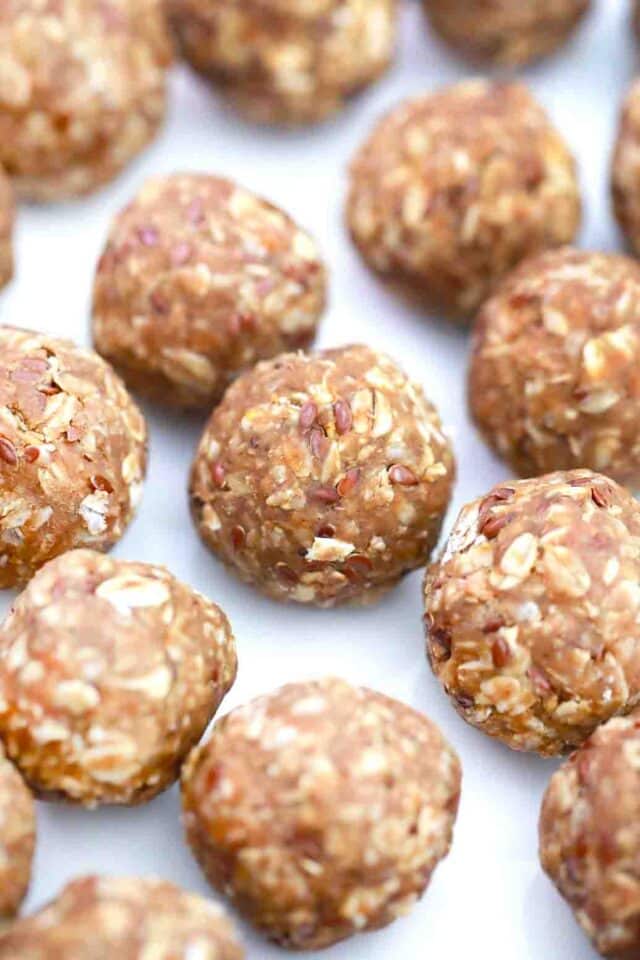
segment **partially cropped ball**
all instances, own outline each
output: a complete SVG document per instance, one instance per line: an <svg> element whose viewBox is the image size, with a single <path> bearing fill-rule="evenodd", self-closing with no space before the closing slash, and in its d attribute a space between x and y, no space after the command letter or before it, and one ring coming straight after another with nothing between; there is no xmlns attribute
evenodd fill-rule
<svg viewBox="0 0 640 960"><path fill-rule="evenodd" d="M29 885L36 838L35 804L32 795L14 765L0 752L0 919L10 917L17 912L27 892Z"/></svg>
<svg viewBox="0 0 640 960"><path fill-rule="evenodd" d="M615 213L621 229L634 253L640 254L640 79L631 86L623 105L612 165L612 193Z"/></svg>
<svg viewBox="0 0 640 960"><path fill-rule="evenodd" d="M557 470L585 467L600 471L635 489L640 486L640 265L628 257L583 252L566 248L525 262L481 309L475 329L469 376L469 404L474 418L487 441L520 476L533 476Z"/></svg>
<svg viewBox="0 0 640 960"><path fill-rule="evenodd" d="M190 490L194 520L204 541L235 573L273 598L327 606L349 601L368 602L396 583L403 574L425 564L436 543L450 497L454 474L453 455L436 411L421 391L389 358L361 345L311 354L287 354L261 364L234 382L214 412L202 436L192 469Z"/></svg>
<svg viewBox="0 0 640 960"><path fill-rule="evenodd" d="M14 201L12 188L9 180L0 166L0 288L9 282L13 275L14 267L13 244L14 212Z"/></svg>
<svg viewBox="0 0 640 960"><path fill-rule="evenodd" d="M185 407L204 407L210 410L237 373L264 358L311 343L325 300L326 273L314 241L280 210L231 181L201 174L177 174L150 180L132 202L116 217L94 281L93 326L95 348L120 371L131 388L158 401Z"/></svg>
<svg viewBox="0 0 640 960"><path fill-rule="evenodd" d="M88 550L77 550L51 561L34 577L18 599L0 631L0 733L8 754L34 789L43 797L56 797L89 806L100 804L130 804L146 801L174 783L183 760L201 736L236 676L235 643L226 616L217 606L172 576L165 568L117 560Z"/></svg>
<svg viewBox="0 0 640 960"><path fill-rule="evenodd" d="M346 217L352 237L366 263L390 282L413 293L430 308L463 318L472 313L511 269L527 256L571 242L580 223L580 202L575 165L565 143L525 86L472 80L400 104L380 121L353 161Z"/></svg>
<svg viewBox="0 0 640 960"><path fill-rule="evenodd" d="M640 856L640 713L635 711L626 718L616 718L599 728L552 778L543 801L539 824L540 858L544 869L572 908L578 921L601 956L631 960L640 955L640 886L637 875Z"/></svg>
<svg viewBox="0 0 640 960"><path fill-rule="evenodd" d="M504 484L462 508L441 559L430 568L425 583L425 616L430 664L459 714L470 723L513 748L557 756L581 743L601 722L631 709L640 697L640 647L636 641L640 605L640 506L615 482L588 471L574 471Z"/></svg>
<svg viewBox="0 0 640 960"><path fill-rule="evenodd" d="M26 582L44 562L74 547L87 546L103 550L112 546L123 534L139 502L146 465L146 427L144 419L111 367L95 354L49 336L0 325L0 549L0 589Z"/></svg>
<svg viewBox="0 0 640 960"><path fill-rule="evenodd" d="M9 171L20 197L42 201L57 200L88 193L112 179L154 136L165 114L165 72L172 58L161 0L5 0L0 7L0 163Z"/></svg>
<svg viewBox="0 0 640 960"><path fill-rule="evenodd" d="M487 0L423 0L423 4L433 28L454 48L474 60L506 66L521 65L541 58L553 52L566 42L591 6L590 0Z"/></svg>
<svg viewBox="0 0 640 960"><path fill-rule="evenodd" d="M224 892L258 929L283 946L298 949L322 949L358 932L381 928L407 912L423 893L438 862L449 852L460 792L460 766L455 755L433 723L405 705L364 688L354 688L337 678L292 684L231 712L215 726L210 740L193 752L183 772L184 819L190 845L211 883Z"/></svg>
<svg viewBox="0 0 640 960"><path fill-rule="evenodd" d="M255 0L247 3L234 0L168 0L169 11L183 53L192 66L214 82L240 111L259 122L293 124L317 122L339 111L350 97L374 82L389 67L395 48L397 0Z"/></svg>
<svg viewBox="0 0 640 960"><path fill-rule="evenodd" d="M184 891L170 883L150 878L118 878L87 876L68 883L55 899L35 913L16 922L0 938L0 960L100 960L110 958L125 960L243 960L244 954L230 923L219 906L211 901Z"/></svg>

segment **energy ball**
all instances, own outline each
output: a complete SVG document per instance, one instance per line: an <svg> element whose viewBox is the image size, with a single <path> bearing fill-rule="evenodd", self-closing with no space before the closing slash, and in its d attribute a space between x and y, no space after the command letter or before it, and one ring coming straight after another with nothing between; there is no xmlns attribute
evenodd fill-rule
<svg viewBox="0 0 640 960"><path fill-rule="evenodd" d="M243 960L244 955L230 922L217 904L198 896L187 893L170 883L150 878L114 878L86 876L69 883L54 900L36 913L13 924L0 938L0 960L96 960L109 957L119 957L123 960Z"/></svg>
<svg viewBox="0 0 640 960"><path fill-rule="evenodd" d="M326 273L314 241L283 212L228 180L199 174L178 174L149 180L137 197L115 218L106 248L99 262L94 288L93 323L95 348L120 371L131 388L156 400L183 407L206 407L209 411L238 372L264 358L311 343L325 303Z"/></svg>
<svg viewBox="0 0 640 960"><path fill-rule="evenodd" d="M633 488L640 487L640 309L640 267L635 260L621 256L583 252L567 248L529 260L513 273L481 310L474 331L468 390L470 410L485 439L517 474L527 477L563 469L586 467L600 471Z"/></svg>
<svg viewBox="0 0 640 960"><path fill-rule="evenodd" d="M12 188L9 180L0 167L0 288L10 281L13 275L14 268L13 245L14 210L14 201Z"/></svg>
<svg viewBox="0 0 640 960"><path fill-rule="evenodd" d="M168 0L169 11L182 52L193 67L215 83L239 110L250 118L262 123L297 124L318 122L341 110L349 98L372 83L387 69L395 53L397 0L202 0Z"/></svg>
<svg viewBox="0 0 640 960"><path fill-rule="evenodd" d="M459 714L468 722L516 750L535 751L544 756L559 755L584 741L599 724L632 708L640 697L640 648L636 640L640 604L640 507L626 490L604 477L583 469L504 484L462 508L441 559L429 569L425 582L427 649L432 668Z"/></svg>
<svg viewBox="0 0 640 960"><path fill-rule="evenodd" d="M590 0L422 0L433 29L451 46L474 60L506 66L518 66L544 57L563 45L568 39L591 6Z"/></svg>
<svg viewBox="0 0 640 960"><path fill-rule="evenodd" d="M0 589L26 582L44 562L74 547L85 546L106 550L119 540L132 517L141 495L146 465L146 427L144 419L111 367L94 353L40 333L0 325Z"/></svg>
<svg viewBox="0 0 640 960"><path fill-rule="evenodd" d="M192 468L190 488L193 518L204 541L239 577L275 599L328 606L350 601L362 603L374 601L408 572L425 564L437 541L451 494L455 470L452 451L436 411L421 391L389 358L361 345L308 354L289 354L264 362L239 378L229 389L206 426Z"/></svg>
<svg viewBox="0 0 640 960"><path fill-rule="evenodd" d="M622 108L618 134L612 164L612 192L615 215L631 249L640 256L640 79L630 87Z"/></svg>
<svg viewBox="0 0 640 960"><path fill-rule="evenodd" d="M236 676L235 644L227 618L217 606L175 578L163 567L117 560L89 550L75 550L53 560L38 572L18 599L0 631L0 733L8 754L38 795L91 806L102 804L132 804L146 801L173 784L183 760L204 731Z"/></svg>
<svg viewBox="0 0 640 960"><path fill-rule="evenodd" d="M230 713L217 723L208 742L194 751L183 771L183 802L185 826L191 848L213 886L225 892L255 926L282 946L307 950L327 947L356 933L381 928L409 911L425 890L437 864L449 852L459 799L461 774L458 758L431 721L403 704L372 691L330 678L289 685Z"/></svg>
<svg viewBox="0 0 640 960"><path fill-rule="evenodd" d="M9 173L21 198L39 201L59 200L89 193L113 178L155 135L165 114L165 73L171 59L171 47L164 16L162 0L5 0L0 6L0 162Z"/></svg>
<svg viewBox="0 0 640 960"><path fill-rule="evenodd" d="M32 795L12 763L0 751L0 919L11 917L17 912L28 890L36 837L35 807Z"/></svg>
<svg viewBox="0 0 640 960"><path fill-rule="evenodd" d="M354 242L368 265L392 283L411 292L430 308L462 319L472 313L512 268L527 256L568 243L574 238L580 222L581 208L575 165L565 143L524 85L471 80L400 104L380 121L353 161L346 219Z"/></svg>

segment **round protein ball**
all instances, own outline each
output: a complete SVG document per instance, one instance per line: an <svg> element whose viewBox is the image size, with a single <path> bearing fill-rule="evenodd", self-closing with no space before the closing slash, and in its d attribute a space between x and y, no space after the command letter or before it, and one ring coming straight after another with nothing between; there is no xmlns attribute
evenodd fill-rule
<svg viewBox="0 0 640 960"><path fill-rule="evenodd" d="M0 938L0 960L96 960L109 957L120 957L124 960L242 960L245 955L225 914L219 906L211 901L184 891L170 883L151 878L120 878L85 876L68 883L55 899L37 912L14 923Z"/></svg>
<svg viewBox="0 0 640 960"><path fill-rule="evenodd" d="M228 383L242 370L269 356L310 344L325 303L326 274L315 243L285 213L231 181L200 174L177 174L150 180L134 200L116 218L98 268L94 286L93 329L95 348L120 371L131 388L155 400L183 407L211 407L220 399Z"/></svg>
<svg viewBox="0 0 640 960"><path fill-rule="evenodd" d="M591 6L590 0L488 0L422 0L433 29L451 46L473 60L505 66L516 66L540 59L564 45Z"/></svg>
<svg viewBox="0 0 640 960"><path fill-rule="evenodd" d="M187 752L197 743L235 678L237 664L234 639L227 618L217 606L172 576L164 567L117 560L89 550L75 550L53 560L40 570L17 600L0 633L0 734L8 754L40 797L62 799L87 806L140 803L150 799L174 783Z"/></svg>
<svg viewBox="0 0 640 960"><path fill-rule="evenodd" d="M235 0L168 0L169 11L182 52L193 67L215 83L239 110L253 120L263 123L298 124L318 122L341 110L348 99L372 83L387 69L394 55L396 34L397 0L252 0L240 3Z"/></svg>
<svg viewBox="0 0 640 960"><path fill-rule="evenodd" d="M145 472L147 431L144 419L111 367L94 353L40 333L0 325L0 589L26 582L44 562L74 547L87 546L106 551L123 535L140 499Z"/></svg>
<svg viewBox="0 0 640 960"><path fill-rule="evenodd" d="M552 777L542 804L539 826L540 859L544 869L573 910L578 921L601 956L630 959L640 955L640 894L636 867L640 856L640 712L636 710L626 718L614 718L597 730Z"/></svg>
<svg viewBox="0 0 640 960"><path fill-rule="evenodd" d="M191 848L213 886L223 891L258 929L283 946L304 950L325 948L358 932L382 928L410 910L425 889L438 862L449 852L459 799L461 775L458 759L433 723L405 705L370 690L352 687L341 680L331 678L289 685L231 712L215 725L211 739L192 753L182 773L185 828Z"/></svg>
<svg viewBox="0 0 640 960"><path fill-rule="evenodd" d="M636 372L640 362L640 266L632 259L621 256L583 252L568 248L529 260L513 273L481 310L475 325L467 393L472 416L488 443L520 476L535 476L556 470L586 467L603 472L631 488L640 488L640 381Z"/></svg>
<svg viewBox="0 0 640 960"><path fill-rule="evenodd" d="M462 508L441 559L429 569L424 585L428 656L435 674L463 719L516 750L534 751L548 756L560 754L580 744L600 723L633 707L640 696L640 648L634 639L640 608L640 507L629 493L611 480L585 470L559 473L501 485Z"/></svg>
<svg viewBox="0 0 640 960"><path fill-rule="evenodd" d="M13 191L9 179L0 167L0 288L10 281L14 271L13 238L14 219L15 213Z"/></svg>
<svg viewBox="0 0 640 960"><path fill-rule="evenodd" d="M640 255L640 79L632 84L622 108L617 139L612 162L612 194L615 214L621 229L634 253Z"/></svg>
<svg viewBox="0 0 640 960"><path fill-rule="evenodd" d="M21 198L40 201L60 200L87 193L110 181L154 136L165 114L165 72L171 60L171 48L161 0L5 0L0 7L0 162L9 173Z"/></svg>
<svg viewBox="0 0 640 960"><path fill-rule="evenodd" d="M525 257L572 241L580 223L581 207L574 160L544 111L523 85L472 80L402 103L380 121L353 161L346 215L352 238L367 264L389 281L417 296L426 306L459 318L466 318L484 301L503 277Z"/></svg>
<svg viewBox="0 0 640 960"><path fill-rule="evenodd" d="M348 602L368 603L396 584L403 574L425 564L437 541L451 494L455 470L452 451L436 412L423 393L389 358L361 345L309 354L287 354L258 365L231 386L205 428L192 469L190 491L194 521L205 543L243 580L275 599L327 606Z"/></svg>
<svg viewBox="0 0 640 960"><path fill-rule="evenodd" d="M0 751L0 918L12 917L18 910L27 892L29 885L36 838L36 828L35 807L32 795L13 764Z"/></svg>

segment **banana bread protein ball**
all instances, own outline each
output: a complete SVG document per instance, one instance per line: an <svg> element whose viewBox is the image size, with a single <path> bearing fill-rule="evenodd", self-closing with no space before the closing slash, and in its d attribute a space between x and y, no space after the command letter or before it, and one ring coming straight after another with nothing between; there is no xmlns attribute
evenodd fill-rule
<svg viewBox="0 0 640 960"><path fill-rule="evenodd" d="M284 947L304 949L321 949L359 932L381 928L409 911L425 889L438 862L449 852L459 799L461 774L458 760L433 723L405 705L364 688L354 688L339 679L292 684L233 711L216 724L209 742L193 751L183 771L184 817L189 843L212 885L229 895L240 911L261 931Z"/></svg>
<svg viewBox="0 0 640 960"><path fill-rule="evenodd" d="M252 119L262 123L293 124L317 122L339 111L350 97L374 82L388 67L393 57L395 45L397 0L168 0L168 8L182 52L193 67L214 82L239 110Z"/></svg>
<svg viewBox="0 0 640 960"><path fill-rule="evenodd" d="M314 241L283 212L228 180L200 174L178 174L149 180L137 197L116 218L98 268L94 289L93 320L95 348L120 371L131 388L160 401L186 407L212 407L236 373L261 359L311 343L325 300L325 270Z"/></svg>
<svg viewBox="0 0 640 960"><path fill-rule="evenodd" d="M0 288L9 282L13 275L14 268L13 245L14 211L14 201L12 188L9 179L0 167Z"/></svg>
<svg viewBox="0 0 640 960"><path fill-rule="evenodd" d="M20 197L41 201L58 200L88 193L113 178L154 136L165 114L165 73L171 59L171 48L164 17L162 0L5 0L0 6L0 162L12 177Z"/></svg>
<svg viewBox="0 0 640 960"><path fill-rule="evenodd" d="M234 680L236 671L235 645L228 621L220 608L177 580L163 567L117 560L89 550L75 550L53 560L38 572L18 599L0 631L0 733L8 754L39 795L94 806L98 804L132 804L148 800L172 784L188 751L199 739Z"/></svg>
<svg viewBox="0 0 640 960"><path fill-rule="evenodd" d="M507 66L521 65L541 58L562 46L572 33L591 5L590 0L423 0L424 8L435 31L464 55L476 60Z"/></svg>
<svg viewBox="0 0 640 960"><path fill-rule="evenodd" d="M636 254L640 255L640 79L630 87L622 108L619 129L612 164L612 192L615 213L619 224L631 248Z"/></svg>
<svg viewBox="0 0 640 960"><path fill-rule="evenodd" d="M220 907L209 900L187 893L170 883L150 878L115 878L86 876L69 883L54 900L34 914L16 922L0 938L0 960L100 960L110 958L125 960L243 960L244 954L230 923Z"/></svg>
<svg viewBox="0 0 640 960"><path fill-rule="evenodd" d="M32 861L35 848L36 832L35 806L32 795L12 763L5 757L4 752L0 754L0 919L13 916L18 910L27 892L30 880Z"/></svg>
<svg viewBox="0 0 640 960"><path fill-rule="evenodd" d="M640 507L626 490L606 478L582 469L504 484L466 506L459 516L440 561L431 567L424 583L428 654L434 672L463 719L513 748L548 755L560 754L583 742L597 726L615 714L627 712L640 700L640 645L636 639L640 604Z"/></svg>
<svg viewBox="0 0 640 960"><path fill-rule="evenodd" d="M585 467L600 471L633 488L640 488L640 265L626 257L578 251L568 248L529 260L513 273L481 310L475 328L469 379L469 404L476 423L491 446L522 476L534 476L555 470Z"/></svg>
<svg viewBox="0 0 640 960"><path fill-rule="evenodd" d="M353 240L367 263L389 281L412 292L430 307L464 318L477 308L509 270L529 255L570 242L578 229L581 211L575 164L563 140L527 89L521 85L472 80L402 103L381 120L357 154L351 168L351 185L347 205L347 219Z"/></svg>
<svg viewBox="0 0 640 960"><path fill-rule="evenodd" d="M229 389L205 429L193 464L190 487L194 520L204 541L237 575L275 599L329 606L347 601L368 602L376 599L405 573L425 564L438 538L451 493L455 469L450 443L443 433L437 413L419 388L387 357L360 345L311 354L289 354L264 362L239 378Z"/></svg>
<svg viewBox="0 0 640 960"><path fill-rule="evenodd" d="M146 464L146 427L144 419L111 367L95 354L46 335L0 325L0 588L6 588L27 581L40 566L56 555L79 545L106 550L119 540L132 517L141 494Z"/></svg>
<svg viewBox="0 0 640 960"><path fill-rule="evenodd" d="M640 851L640 713L635 711L626 718L614 718L598 729L552 778L543 801L539 825L540 855L543 868L574 910L577 919L601 956L631 959L640 955L640 889L637 873Z"/></svg>

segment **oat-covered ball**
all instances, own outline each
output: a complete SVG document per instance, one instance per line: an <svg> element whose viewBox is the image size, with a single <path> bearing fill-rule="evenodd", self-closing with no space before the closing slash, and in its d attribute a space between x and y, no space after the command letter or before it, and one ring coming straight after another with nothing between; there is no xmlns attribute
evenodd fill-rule
<svg viewBox="0 0 640 960"><path fill-rule="evenodd" d="M204 431L193 465L190 488L194 520L205 543L242 578L275 599L328 606L349 601L366 602L376 599L405 573L425 564L437 540L451 493L455 470L452 451L436 412L423 393L389 358L361 345L309 354L287 354L259 365L232 384Z"/></svg>
<svg viewBox="0 0 640 960"><path fill-rule="evenodd" d="M78 545L106 550L119 540L132 517L141 495L146 463L146 427L144 419L110 366L95 354L46 335L0 325L0 588L6 588L27 581L44 562Z"/></svg>
<svg viewBox="0 0 640 960"><path fill-rule="evenodd" d="M428 655L434 672L463 719L515 749L555 756L579 744L602 722L631 708L640 696L640 648L636 640L640 603L640 507L626 490L604 477L583 469L504 484L462 508L441 559L431 567L424 582Z"/></svg>
<svg viewBox="0 0 640 960"><path fill-rule="evenodd" d="M612 164L612 192L615 213L619 224L630 246L636 254L640 255L640 80L636 80L631 87L623 104L618 134Z"/></svg>
<svg viewBox="0 0 640 960"><path fill-rule="evenodd" d="M566 248L529 260L514 272L482 308L475 327L469 378L469 403L474 419L488 442L521 476L533 476L559 469L586 467L598 470L636 489L640 482L640 265L628 257L584 252Z"/></svg>
<svg viewBox="0 0 640 960"><path fill-rule="evenodd" d="M14 266L13 247L14 205L13 191L9 179L0 167L0 288L10 281L13 275Z"/></svg>
<svg viewBox="0 0 640 960"><path fill-rule="evenodd" d="M416 294L427 306L463 318L477 308L507 272L527 256L571 242L580 222L580 203L575 164L563 140L527 89L521 85L472 80L402 103L380 121L353 161L346 219L354 241L366 262L386 279Z"/></svg>
<svg viewBox="0 0 640 960"><path fill-rule="evenodd" d="M217 606L175 578L163 567L117 560L89 550L75 550L53 560L40 570L21 594L0 631L0 733L8 754L40 796L60 798L88 806L145 802L175 781L184 757L201 736L236 676L235 643L226 616Z"/></svg>
<svg viewBox="0 0 640 960"><path fill-rule="evenodd" d="M100 960L110 958L125 960L243 960L244 955L231 924L220 907L212 901L187 893L170 883L150 878L117 878L86 876L70 882L54 900L34 914L15 922L0 938L0 960Z"/></svg>
<svg viewBox="0 0 640 960"><path fill-rule="evenodd" d="M0 162L13 178L19 196L40 201L58 200L87 193L112 179L154 137L165 113L165 72L172 56L161 0L4 0L0 5Z"/></svg>
<svg viewBox="0 0 640 960"><path fill-rule="evenodd" d="M32 795L13 764L0 751L0 919L12 916L16 913L26 894L30 881L32 861L35 847L36 833L35 807Z"/></svg>
<svg viewBox="0 0 640 960"><path fill-rule="evenodd" d="M94 289L93 319L95 348L121 372L130 387L156 400L184 407L212 407L238 372L264 358L311 343L325 300L325 270L314 241L283 212L231 181L201 174L177 174L150 180L134 200L116 218L98 267Z"/></svg>
<svg viewBox="0 0 640 960"><path fill-rule="evenodd" d="M591 6L590 0L423 0L424 8L435 31L464 55L476 60L507 66L521 65L541 58L553 52L564 44Z"/></svg>
<svg viewBox="0 0 640 960"><path fill-rule="evenodd" d="M281 945L298 949L320 949L356 933L385 926L408 911L424 891L438 862L448 853L459 800L461 774L457 758L433 723L407 706L372 691L332 678L289 685L230 713L215 725L210 741L193 751L182 774L184 818L190 846L211 883L229 896L252 923Z"/></svg>
<svg viewBox="0 0 640 960"><path fill-rule="evenodd" d="M636 710L626 718L614 718L597 730L552 777L542 805L539 828L541 864L574 911L577 919L602 956L630 959L640 956L640 885L637 866L640 858L640 712Z"/></svg>
<svg viewBox="0 0 640 960"><path fill-rule="evenodd" d="M182 52L192 66L214 82L236 107L252 119L265 123L292 124L317 122L339 111L350 97L375 81L389 67L395 47L397 0L168 0L169 10Z"/></svg>

